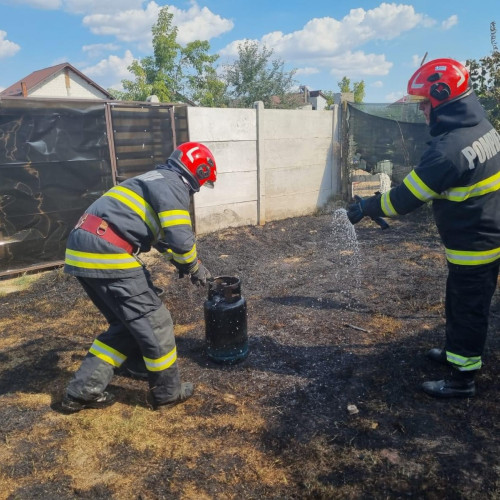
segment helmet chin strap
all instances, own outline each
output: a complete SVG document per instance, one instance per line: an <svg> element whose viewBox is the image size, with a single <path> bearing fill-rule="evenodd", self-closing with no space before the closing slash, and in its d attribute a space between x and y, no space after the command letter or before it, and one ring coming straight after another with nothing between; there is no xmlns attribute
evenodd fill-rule
<svg viewBox="0 0 500 500"><path fill-rule="evenodd" d="M195 177L184 167L178 164L175 159L169 158L167 161L167 166L172 170L176 172L180 175L182 179L193 193L199 192L201 186Z"/></svg>

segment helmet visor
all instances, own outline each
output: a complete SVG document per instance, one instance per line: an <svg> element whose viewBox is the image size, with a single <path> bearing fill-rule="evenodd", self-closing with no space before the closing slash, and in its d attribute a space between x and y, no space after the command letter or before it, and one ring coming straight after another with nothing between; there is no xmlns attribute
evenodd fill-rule
<svg viewBox="0 0 500 500"><path fill-rule="evenodd" d="M409 103L419 103L419 104L429 100L430 99L424 96L410 94L406 96L406 102Z"/></svg>

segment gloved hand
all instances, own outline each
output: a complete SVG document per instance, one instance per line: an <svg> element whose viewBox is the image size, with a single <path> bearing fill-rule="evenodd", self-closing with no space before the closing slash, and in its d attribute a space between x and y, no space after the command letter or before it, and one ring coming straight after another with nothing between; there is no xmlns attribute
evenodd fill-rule
<svg viewBox="0 0 500 500"><path fill-rule="evenodd" d="M206 267L199 260L196 265L190 272L190 276L191 282L197 286L205 286L207 282L212 276Z"/></svg>
<svg viewBox="0 0 500 500"><path fill-rule="evenodd" d="M189 268L190 267L185 264L181 264L172 259L170 259L170 263L177 269L178 273L178 277L179 279L184 277L184 276L189 274Z"/></svg>
<svg viewBox="0 0 500 500"><path fill-rule="evenodd" d="M348 205L347 210L347 216L350 222L354 224L358 223L365 215L363 209L365 201L364 199L356 195L354 197L354 203Z"/></svg>

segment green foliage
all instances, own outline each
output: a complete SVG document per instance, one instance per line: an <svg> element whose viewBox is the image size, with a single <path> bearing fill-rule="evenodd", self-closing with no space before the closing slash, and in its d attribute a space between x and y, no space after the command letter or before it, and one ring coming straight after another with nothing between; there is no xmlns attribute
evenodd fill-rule
<svg viewBox="0 0 500 500"><path fill-rule="evenodd" d="M364 99L365 95L365 84L363 80L358 82L353 82L351 86L351 80L345 76L337 83L341 93L353 93L355 103L362 103ZM332 104L334 104L334 99L335 93L332 91L323 91L324 96L325 95L327 102L325 109L329 109Z"/></svg>
<svg viewBox="0 0 500 500"><path fill-rule="evenodd" d="M350 79L345 76L344 76L340 82L338 82L338 86L340 90L340 92L345 93L352 92L351 88L351 84Z"/></svg>
<svg viewBox="0 0 500 500"><path fill-rule="evenodd" d="M354 102L358 103L362 103L364 99L365 95L365 85L364 81L360 81L358 82L354 82L353 84Z"/></svg>
<svg viewBox="0 0 500 500"><path fill-rule="evenodd" d="M348 93L352 92L354 95L354 102L358 103L362 103L365 95L365 85L363 80L357 82L353 82L351 87L351 80L345 76L338 83L339 88L342 93Z"/></svg>
<svg viewBox="0 0 500 500"><path fill-rule="evenodd" d="M325 109L330 109L330 106L334 104L335 100L334 95L335 97L335 93L332 91L322 91L322 92L326 99L327 103L325 106Z"/></svg>
<svg viewBox="0 0 500 500"><path fill-rule="evenodd" d="M220 105L224 102L225 86L224 82L217 77L216 71L213 65L219 56L209 54L210 47L209 42L196 40L183 47L177 41L178 28L172 24L173 15L166 6L160 9L156 24L152 28L153 55L134 61L128 68L135 78L134 80L122 80L123 92L111 90L113 96L122 100L143 101L150 95L156 95L160 102L172 102L177 101L183 96L204 106L213 105Z"/></svg>
<svg viewBox="0 0 500 500"><path fill-rule="evenodd" d="M474 60L465 61L470 73L471 83L481 103L484 107L493 126L500 131L500 54L496 42L496 26L494 21L490 25L490 32L492 48L493 49L491 54L482 58L478 61Z"/></svg>
<svg viewBox="0 0 500 500"><path fill-rule="evenodd" d="M228 95L231 100L231 105L239 107L251 107L255 101L263 101L266 107L290 108L296 106L296 102L289 94L295 83L293 78L296 70L287 73L284 69L284 62L279 59L270 59L274 51L263 46L260 50L258 42L246 41L238 46L238 59L231 65L227 66L224 75L228 88ZM274 95L278 99L273 99Z"/></svg>

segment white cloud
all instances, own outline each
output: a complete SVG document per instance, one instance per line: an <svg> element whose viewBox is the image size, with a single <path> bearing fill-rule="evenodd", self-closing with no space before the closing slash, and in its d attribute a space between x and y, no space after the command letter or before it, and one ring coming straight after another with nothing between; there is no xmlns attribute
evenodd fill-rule
<svg viewBox="0 0 500 500"><path fill-rule="evenodd" d="M458 17L457 15L453 15L441 23L441 27L445 30L447 30L451 28L457 24L458 22Z"/></svg>
<svg viewBox="0 0 500 500"><path fill-rule="evenodd" d="M274 55L293 64L306 62L314 65L332 68L332 74L367 75L386 75L393 64L385 60L385 55L367 54L357 49L369 42L380 40L390 40L420 25L428 25L433 21L421 14L415 12L413 6L391 3L383 3L370 11L360 8L352 9L341 21L331 17L315 18L307 22L302 29L289 33L277 31L264 35L259 42L274 50ZM221 55L233 57L237 55L237 46L245 40L237 40L228 45L221 51Z"/></svg>
<svg viewBox="0 0 500 500"><path fill-rule="evenodd" d="M259 40L241 39L240 40L236 40L230 43L218 52L222 56L226 56L229 58L234 58L238 56L238 47L242 44L246 43L247 42L254 42L259 43Z"/></svg>
<svg viewBox="0 0 500 500"><path fill-rule="evenodd" d="M82 47L82 51L92 58L97 57L106 52L116 51L120 48L118 44L108 43L106 44L99 44L85 45Z"/></svg>
<svg viewBox="0 0 500 500"><path fill-rule="evenodd" d="M415 68L419 67L421 64L423 56L416 54L412 56L412 61L411 66Z"/></svg>
<svg viewBox="0 0 500 500"><path fill-rule="evenodd" d="M17 44L13 42L6 39L7 32L0 30L0 59L14 56L20 49L21 47Z"/></svg>
<svg viewBox="0 0 500 500"><path fill-rule="evenodd" d="M386 60L385 55L367 54L361 51L355 52L347 52L344 54L330 58L327 61L330 68L330 73L334 76L340 76L349 75L349 77L358 77L378 75L387 75L394 64Z"/></svg>
<svg viewBox="0 0 500 500"><path fill-rule="evenodd" d="M99 13L87 15L83 19L83 24L90 29L92 33L99 35L111 35L121 41L130 42L136 42L144 49L151 47L151 28L156 23L160 7L152 0L144 9L137 9L123 10L120 3L120 9L114 13ZM232 21L215 14L205 7L201 8L194 2L188 10L182 10L169 5L169 12L173 14L173 24L178 28L177 41L182 44L197 40L209 40L232 29L234 25Z"/></svg>
<svg viewBox="0 0 500 500"><path fill-rule="evenodd" d="M126 79L134 79L133 75L127 69L132 63L134 58L131 52L127 50L122 58L115 55L111 55L107 58L102 60L95 65L84 68L80 71L91 78L103 88L113 87L111 88L121 88L121 80Z"/></svg>
<svg viewBox="0 0 500 500"><path fill-rule="evenodd" d="M381 88L385 85L384 84L382 81L378 80L371 83L370 86L376 88Z"/></svg>
<svg viewBox="0 0 500 500"><path fill-rule="evenodd" d="M206 7L200 8L194 1L189 10L183 11L174 7L169 7L169 11L174 15L173 22L179 28L178 37L178 41L183 44L196 40L209 40L233 29L234 23L230 20L213 13Z"/></svg>
<svg viewBox="0 0 500 500"><path fill-rule="evenodd" d="M304 68L299 68L297 69L295 74L298 75L307 75L316 74L320 72L321 71L317 68L311 67L302 67Z"/></svg>

